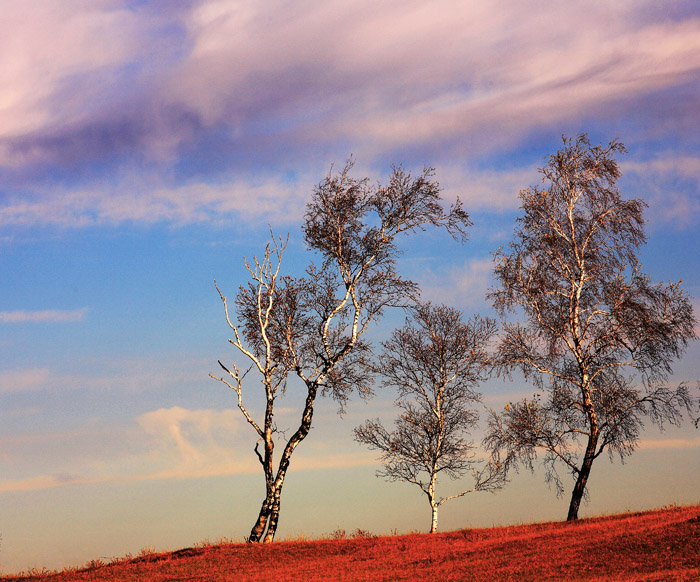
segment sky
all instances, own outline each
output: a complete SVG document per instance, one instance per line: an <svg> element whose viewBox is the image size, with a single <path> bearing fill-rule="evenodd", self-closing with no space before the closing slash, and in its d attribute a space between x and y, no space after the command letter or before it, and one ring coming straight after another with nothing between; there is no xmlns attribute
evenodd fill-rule
<svg viewBox="0 0 700 582"><path fill-rule="evenodd" d="M435 231L402 240L401 271L421 285L424 298L474 313L493 314L484 296L491 284L492 251L510 241L518 212L518 191L540 182L537 170L561 145L561 138L585 132L595 144L619 138L629 150L620 160L622 195L645 199L648 242L639 255L653 281L680 281L700 313L700 8L696 1L426 1L84 0L7 0L0 15L0 566L2 572L69 566L139 552L142 548L175 549L206 540L241 539L249 532L265 492L253 451L254 436L236 409L232 392L207 376L234 356L214 279L230 298L247 278L242 258L261 254L270 234L291 235L283 270L300 275L313 256L304 246L299 227L313 186L353 155L356 175L383 181L396 163L415 173L434 166L447 204L459 197L475 223L464 246ZM384 533L428 530L428 503L416 487L376 479L377 455L352 441L352 429L371 416L392 423L394 395L382 391L370 402L353 400L342 417L333 402L319 401L312 431L295 453L283 495L279 537L321 536L340 528ZM593 470L582 516L700 502L700 431L688 425L644 431L638 450L624 465L601 458ZM557 499L538 471L517 474L500 494L471 494L440 508L441 530L564 519L568 499ZM509 400L531 395L534 389L521 381L491 380L482 386L485 406L499 408ZM694 342L674 368L674 381L700 379L700 342ZM291 388L277 418L281 426L294 426L300 396ZM371 331L373 342L385 340L404 315L394 312ZM259 386L246 386L251 409L260 411ZM446 495L461 484L442 483Z"/></svg>

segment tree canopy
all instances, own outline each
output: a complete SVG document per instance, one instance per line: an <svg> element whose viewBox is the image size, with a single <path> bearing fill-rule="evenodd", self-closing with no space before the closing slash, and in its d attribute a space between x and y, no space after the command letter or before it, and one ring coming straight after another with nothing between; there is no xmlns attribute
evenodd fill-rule
<svg viewBox="0 0 700 582"><path fill-rule="evenodd" d="M439 184L433 179L434 169L427 168L416 178L398 166L393 168L388 184L372 186L367 178L358 179L351 176L353 162L349 161L339 173L330 172L316 187L308 204L302 229L307 247L320 255L320 265L311 261L305 273L297 277L282 274L281 265L286 243L273 237L261 260L245 261L251 280L240 287L234 303L234 318L230 314L227 298L219 291L228 324L234 335L230 342L259 374L266 404L263 419L256 420L245 405L249 379L234 365L219 364L227 376L215 377L236 392L239 409L258 437L254 450L265 474L266 494L249 538L250 542L273 541L278 523L283 485L294 450L306 437L311 429L315 403L319 393L333 397L343 407L353 391L366 395L371 392L371 346L362 339L368 325L379 318L387 307L411 305L418 297L418 285L400 276L396 266L400 236L433 226L444 228L458 239L465 240L470 221L459 200L446 211L441 205ZM276 402L284 395L289 375L298 377L304 390L304 402L297 427L288 435L278 430L274 420ZM274 449L278 445L283 449L278 455Z"/></svg>
<svg viewBox="0 0 700 582"><path fill-rule="evenodd" d="M606 145L592 145L585 134L565 141L540 171L543 185L520 191L521 211L512 243L495 253L495 275L498 285L489 295L504 319L509 312L521 316L522 322L505 322L495 358L495 366L503 375L517 369L541 391L534 399L509 404L500 414L492 413L486 444L507 466L521 462L531 467L538 451L543 451L547 476L560 494L564 488L556 468L563 465L575 478L568 518L576 519L593 461L605 452L625 457L633 452L647 417L659 425L681 422L683 410L691 411L695 406L686 383L674 387L668 383L673 363L695 337L692 304L678 283L653 283L643 271L637 253L645 241L643 212L646 206L640 199L623 199L616 184L621 172L615 156L626 151L617 139Z"/></svg>
<svg viewBox="0 0 700 582"><path fill-rule="evenodd" d="M418 486L427 497L432 510L431 533L436 532L439 507L446 501L474 491L496 490L504 484L504 476L497 465L475 457L475 443L469 439L479 417L476 407L481 401L481 395L475 388L488 377L490 364L486 346L496 330L495 320L476 316L465 323L459 310L442 305L434 306L428 303L418 306L403 328L396 330L384 345L376 366L384 387L398 390L397 407L402 411L395 421L393 431L388 431L378 419L369 420L355 429L355 440L381 452L383 469L377 474L391 481L404 481ZM456 494L440 498L436 489L438 476L446 475L452 479L463 477L469 471L472 475L472 486Z"/></svg>

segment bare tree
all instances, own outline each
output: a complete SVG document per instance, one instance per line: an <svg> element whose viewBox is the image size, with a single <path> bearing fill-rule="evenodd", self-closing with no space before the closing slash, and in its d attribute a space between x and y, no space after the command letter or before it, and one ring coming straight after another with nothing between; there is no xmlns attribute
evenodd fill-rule
<svg viewBox="0 0 700 582"><path fill-rule="evenodd" d="M500 455L506 466L521 463L532 469L538 450L543 451L547 479L561 495L564 489L556 468L563 466L575 479L567 519L576 520L593 463L603 452L623 458L632 453L646 417L662 427L666 423L679 424L684 408L690 415L693 404L686 384L669 387L672 360L679 358L695 335L692 305L678 284L653 284L642 271L636 252L645 241L643 211L646 205L639 199L621 199L616 183L621 173L614 155L626 151L619 141L593 147L584 134L574 139L564 139L564 146L540 169L545 187L532 187L520 192L522 215L509 249L495 252L495 273L499 286L489 295L503 317L508 310L524 314L524 324L505 324L502 340L497 351L496 364L502 374L518 368L540 391L534 399L508 404L500 414L492 413L486 443L493 452Z"/></svg>
<svg viewBox="0 0 700 582"><path fill-rule="evenodd" d="M444 306L433 306L428 304L418 306L406 326L395 331L391 339L383 344L384 350L379 359L377 371L383 378L383 386L397 389L399 394L396 404L402 411L392 432L387 431L378 419L369 420L355 429L355 440L381 452L384 469L377 474L391 481L403 481L417 485L427 496L431 509L431 533L436 533L439 507L447 501L474 491L492 491L503 486L504 475L497 463L476 460L474 443L468 439L480 416L473 407L482 397L474 388L488 376L488 356L485 346L496 330L495 320L474 317L465 324L458 310ZM438 476L444 474L453 479L461 478L468 472L472 474L473 486L454 495L439 497L436 490Z"/></svg>
<svg viewBox="0 0 700 582"><path fill-rule="evenodd" d="M400 168L394 168L388 186L370 186L368 180L351 178L352 161L339 174L330 173L315 189L307 209L303 229L307 246L321 255L321 266L312 264L302 278L280 277L280 266L285 245L278 239L267 247L262 261L247 266L252 278L249 285L240 289L236 299L237 324L230 319L226 297L220 294L225 307L227 321L234 333L231 344L250 361L261 377L266 399L264 420L258 424L245 408L243 383L246 373L241 374L236 366L224 367L229 377L217 378L236 392L240 410L259 437L255 452L265 474L266 494L249 538L250 542L273 541L278 524L282 489L294 450L310 431L316 399L319 393L332 397L343 407L353 391L366 395L371 393L370 346L361 339L369 324L380 316L386 307L405 305L413 301L418 291L415 283L401 278L396 269L396 259L399 253L396 239L401 234L423 229L429 225L444 227L454 236L464 240L470 221L458 202L446 213L440 204L440 189L430 168L415 178ZM289 375L298 377L305 389L305 399L298 426L289 436L278 431L274 422L275 402L283 395ZM283 448L277 461L274 455L276 442ZM262 453L257 449L260 442L265 446Z"/></svg>

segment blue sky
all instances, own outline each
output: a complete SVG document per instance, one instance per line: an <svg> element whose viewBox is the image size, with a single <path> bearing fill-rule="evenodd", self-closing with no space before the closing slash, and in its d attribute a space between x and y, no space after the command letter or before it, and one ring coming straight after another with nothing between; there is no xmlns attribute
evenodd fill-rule
<svg viewBox="0 0 700 582"><path fill-rule="evenodd" d="M447 201L461 197L475 224L464 247L430 231L406 241L401 269L422 285L425 297L471 312L491 313L483 297L490 284L491 252L509 241L518 207L517 191L539 181L536 168L561 145L561 136L587 132L595 143L619 137L630 150L621 160L623 194L649 203L644 267L655 281L681 280L700 310L700 283L700 10L694 1L480 2L187 0L9 0L0 19L0 563L4 572L43 566L54 567L156 547L174 549L204 539L247 535L263 494L252 448L252 435L235 409L233 396L206 375L228 358L227 330L212 278L231 296L245 277L242 259L261 252L272 228L291 237L284 268L297 274L309 260L298 229L312 186L353 154L357 173L381 181L396 162L416 171L433 165ZM375 480L375 456L352 441L352 428L369 416L393 417L392 394L381 394L371 403L353 402L342 419L331 402L320 402L312 433L297 451L286 490L279 535L321 535L340 527L385 532L427 528L427 504L415 488ZM588 514L698 501L700 431L688 426L663 433L651 428L628 464L594 466ZM565 509L538 475L519 475L503 493L454 501L441 509L442 529L563 518ZM490 381L483 389L486 405L496 407L533 389L519 382ZM675 368L678 380L700 378L700 349L695 343ZM394 313L372 332L374 341L384 339L403 316ZM293 423L295 398L291 393L279 420ZM259 395L249 386L253 409Z"/></svg>

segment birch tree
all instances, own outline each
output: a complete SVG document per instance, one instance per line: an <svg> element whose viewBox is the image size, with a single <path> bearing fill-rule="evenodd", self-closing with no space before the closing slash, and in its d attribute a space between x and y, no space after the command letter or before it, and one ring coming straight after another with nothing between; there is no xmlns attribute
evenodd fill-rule
<svg viewBox="0 0 700 582"><path fill-rule="evenodd" d="M695 334L691 302L678 283L655 284L642 272L637 250L645 243L643 212L646 204L638 199L623 200L616 184L621 173L615 156L626 151L619 141L593 147L584 134L575 139L564 139L564 145L541 170L543 185L520 191L522 215L509 248L495 252L495 273L498 285L490 296L503 317L509 311L523 315L523 323L506 323L495 361L502 374L518 369L539 389L535 398L508 404L500 414L492 413L486 442L507 466L523 464L531 469L540 450L547 479L561 495L564 487L557 470L563 468L572 475L574 482L567 519L576 520L593 464L603 453L623 459L633 452L646 418L659 425L681 423L684 409L690 414L694 406L687 384L669 385L673 361L681 356Z"/></svg>
<svg viewBox="0 0 700 582"><path fill-rule="evenodd" d="M227 375L215 378L230 387L236 395L239 408L258 438L254 451L265 475L266 494L249 537L250 542L272 542L278 526L282 490L294 450L306 437L311 429L315 403L319 394L334 398L343 408L353 391L365 396L371 393L371 346L362 339L370 323L378 319L387 307L408 305L414 301L419 291L416 284L401 277L397 270L396 260L400 252L397 239L402 235L434 226L447 229L456 239L465 240L469 219L458 200L447 212L441 205L440 189L430 168L416 177L395 166L387 185L370 185L369 180L351 178L352 162L348 162L341 172L329 175L315 188L306 210L303 231L308 248L320 255L320 264L311 263L303 277L280 276L280 268L285 245L279 239L268 245L261 261L246 265L251 277L249 284L240 288L235 303L235 318L231 318L227 298L220 292L228 324L234 335L230 342L236 350L250 361L261 380L266 406L262 420L257 422L244 403L250 382L237 367L220 364ZM296 378L294 385L303 387L304 403L295 429L282 433L274 424L275 406L284 394L289 378Z"/></svg>
<svg viewBox="0 0 700 582"><path fill-rule="evenodd" d="M497 463L476 459L475 445L469 438L480 416L474 407L482 400L476 388L488 375L489 358L485 346L496 331L495 321L487 318L474 317L465 324L459 311L450 307L425 304L417 308L405 327L395 331L390 340L383 344L384 350L379 359L377 369L385 387L398 390L397 405L402 411L395 422L394 430L389 432L378 419L368 421L354 430L356 440L382 453L383 469L376 474L390 481L404 481L418 486L427 497L431 510L431 534L437 531L439 507L448 501L475 491L493 491L503 486L504 475ZM457 479L471 473L472 487L442 498L437 491L438 477L442 475Z"/></svg>

